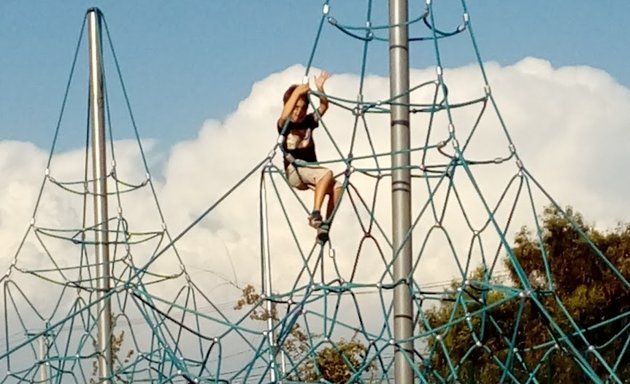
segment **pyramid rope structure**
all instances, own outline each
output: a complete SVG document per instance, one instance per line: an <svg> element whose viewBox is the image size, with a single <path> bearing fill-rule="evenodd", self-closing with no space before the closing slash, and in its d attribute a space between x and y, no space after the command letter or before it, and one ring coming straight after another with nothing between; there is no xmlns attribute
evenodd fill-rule
<svg viewBox="0 0 630 384"><path fill-rule="evenodd" d="M112 382L215 383L318 382L330 382L327 365L320 363L326 352L340 352L346 382L394 383L394 357L399 347L393 331L393 288L409 281L414 311L413 355L405 355L418 383L462 383L471 361L481 354L499 371L501 383L539 383L558 352L570 357L582 371L584 381L622 383L621 369L627 364L630 339L629 311L587 326L576 321L557 294L538 210L539 197L556 207L592 251L592 258L626 296L630 290L627 276L599 250L569 213L563 211L522 163L497 106L474 37L471 20L464 1L460 6L461 24L443 27L437 20L436 4L428 0L420 13L409 18L411 58L417 45L433 49L434 77L412 84L409 90L412 125L411 171L413 182L413 223L406 240L414 242L413 270L404 281L394 279L394 263L399 254L391 241L389 202L392 151L383 148L377 137L379 124L402 95L372 99L366 85L371 54L386 45L389 25L374 25L372 1L366 1L364 24L344 23L344 15L334 15L335 2L326 0L306 69L307 80L326 32L344 35L361 45L360 73L356 100L334 94L327 95L334 109L350 121L341 140L340 127L329 126L329 115L322 119L319 140L327 140L336 157L319 162L337 170L336 178L344 185L341 202L336 209L329 242L322 243L303 233L309 195L290 188L278 164L282 157L280 142L270 144L270 152L175 236L168 230L107 26L105 31L145 175L127 177L117 158L111 110L106 102L111 164L107 175L111 216L106 223L94 223L90 213L91 190L88 117L83 175L74 179L55 167L55 150L62 128L84 29L80 33L43 180L30 223L6 273L0 279L3 290L0 383L36 382L75 383L100 382L94 366L99 353L97 338L99 300L108 300L112 307ZM248 291L233 279L218 294L194 273L180 244L256 176L260 187L249 195L259 203L260 253L269 255L270 264L261 263L262 288ZM482 79L477 97L454 102L443 61L442 46L454 39L469 38ZM508 239L523 207L536 232L542 275L532 276L520 264ZM95 233L109 227L111 290L98 293L97 264L94 257ZM533 307L545 329L538 345L522 347L519 340L521 321ZM136 230L127 198L140 194L154 210L152 227ZM61 195L70 196L80 214L73 218L73 224L45 214ZM436 283L425 274L429 261L437 258L450 266L458 281ZM505 145L499 148L485 148L476 141L491 118ZM455 357L447 339L462 331L469 336L464 355ZM618 331L599 345L588 339L591 329L613 325ZM506 173L498 190L484 182L485 171L499 169ZM445 301L448 321L435 325L428 312ZM502 306L513 306L513 320L506 326L494 312ZM500 334L500 345L485 342L489 332ZM473 119L464 122L455 119L462 110ZM516 285L505 282L509 272L518 278ZM299 266L284 265L287 255ZM511 271L500 268L505 257ZM216 251L211 249L206 256L212 261ZM445 370L432 365L440 359ZM615 347L614 357L604 352ZM221 280L221 272L208 271ZM165 261L179 268L165 268ZM269 226L271 218L281 223Z"/></svg>

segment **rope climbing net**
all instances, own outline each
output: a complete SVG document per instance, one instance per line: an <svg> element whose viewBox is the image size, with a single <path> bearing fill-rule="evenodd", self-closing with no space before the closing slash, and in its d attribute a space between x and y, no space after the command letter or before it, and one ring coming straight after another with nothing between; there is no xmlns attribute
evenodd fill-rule
<svg viewBox="0 0 630 384"><path fill-rule="evenodd" d="M90 134L88 122L82 169L54 151L64 127L64 113L84 33L82 28L47 164L31 220L1 281L3 318L0 383L35 382L235 382L357 382L386 383L395 381L394 355L401 352L400 343L412 341L413 350L402 352L418 383L486 382L540 383L554 380L554 365L562 357L579 369L583 381L622 383L630 341L630 307L621 305L617 315L586 323L566 306L554 277L558 255L547 245L538 209L545 202L574 229L576 238L589 252L592 263L618 297L628 297L630 285L616 261L598 249L578 219L558 205L523 164L497 106L475 40L466 2L462 0L455 17L441 13L440 5L427 0L408 18L410 57L422 48L422 63L433 63L433 70L413 71L408 94L388 96L388 83L369 78L372 54L386 50L390 25L376 22L371 0L365 1L365 17L357 24L347 14L335 14L335 2L326 0L303 76L308 80L326 32L344 36L361 51L355 97L332 93L327 96L332 106L316 133L319 149L331 155L318 163L332 168L344 189L326 242L318 241L306 221L311 193L290 189L283 173L281 144L271 142L269 153L173 236L158 198L160 186L151 173L107 25L105 31L135 143L115 141L112 113L105 90L110 165L107 179L110 217L96 224L90 209L95 192L90 174ZM411 118L411 165L412 223L404 244L413 244L412 269L406 278L395 279L394 266L400 254L391 237L391 203L392 151L380 136L389 132L389 111L408 95ZM472 46L480 80L473 94L464 94L451 86L444 62L445 45L464 40ZM211 232L218 238L223 220L214 219L231 198L257 202L247 221L233 224L248 244L238 251L227 243L222 250L202 235ZM395 287L408 286L413 306L413 335L409 341L394 338ZM97 360L105 354L97 339L105 301L111 305L111 329L107 331L113 372L99 377ZM510 242L515 226L533 227L534 256L529 264ZM100 290L96 247L101 234L106 233L111 289ZM236 274L252 275L262 273L261 285L241 285ZM525 343L523 333L529 319L536 319L538 334ZM612 330L595 341L591 331L604 328ZM191 251L189 238L201 242L202 251ZM124 169L135 160L141 166ZM487 146L487 137L499 145Z"/></svg>

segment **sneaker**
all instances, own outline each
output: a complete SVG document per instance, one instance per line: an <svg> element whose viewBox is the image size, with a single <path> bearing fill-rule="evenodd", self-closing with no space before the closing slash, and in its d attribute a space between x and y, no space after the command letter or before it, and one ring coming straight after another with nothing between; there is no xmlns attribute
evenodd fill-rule
<svg viewBox="0 0 630 384"><path fill-rule="evenodd" d="M308 220L308 222L310 226L316 229L319 229L321 225L323 220L321 215L319 211L314 211L309 215Z"/></svg>
<svg viewBox="0 0 630 384"><path fill-rule="evenodd" d="M318 229L317 234L317 240L322 243L322 244L327 242L329 239L329 234L328 229L326 226L322 226Z"/></svg>

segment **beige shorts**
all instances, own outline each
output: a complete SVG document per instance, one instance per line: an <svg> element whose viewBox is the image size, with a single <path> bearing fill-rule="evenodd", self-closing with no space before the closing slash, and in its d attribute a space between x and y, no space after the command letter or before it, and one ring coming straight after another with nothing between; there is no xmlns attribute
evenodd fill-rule
<svg viewBox="0 0 630 384"><path fill-rule="evenodd" d="M317 166L300 166L296 168L293 164L289 164L286 171L288 183L293 187L300 190L315 189L317 182L329 172L331 172L328 168ZM341 185L336 179L334 188L341 188Z"/></svg>

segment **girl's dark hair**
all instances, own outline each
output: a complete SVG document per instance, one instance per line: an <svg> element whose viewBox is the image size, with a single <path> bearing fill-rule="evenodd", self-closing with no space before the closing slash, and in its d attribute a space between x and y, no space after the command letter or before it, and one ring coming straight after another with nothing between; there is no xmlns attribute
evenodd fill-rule
<svg viewBox="0 0 630 384"><path fill-rule="evenodd" d="M286 104L288 100L291 96L294 91L298 86L297 84L293 84L286 90L283 96L283 103ZM307 105L308 103L307 95L305 94L301 97L305 102Z"/></svg>

